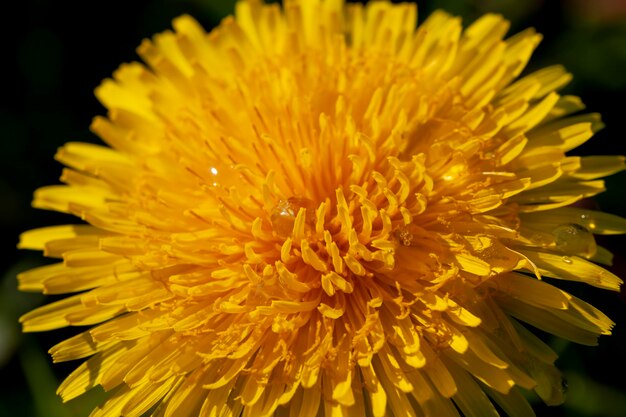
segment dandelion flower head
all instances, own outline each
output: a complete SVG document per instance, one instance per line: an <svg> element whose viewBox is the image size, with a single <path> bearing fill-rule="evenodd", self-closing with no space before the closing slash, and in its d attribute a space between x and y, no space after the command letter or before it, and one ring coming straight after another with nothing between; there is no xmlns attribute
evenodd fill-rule
<svg viewBox="0 0 626 417"><path fill-rule="evenodd" d="M145 63L124 64L95 91L109 114L94 119L92 129L107 146L68 142L55 156L65 167L61 184L36 190L33 206L75 215L83 224L48 227L23 233L19 245L61 260L19 275L21 290L70 295L22 316L24 331L44 331L70 326L90 326L49 350L55 362L86 358L57 391L67 401L100 384L111 395L91 416L274 416L492 416L501 410L515 417L534 414L521 390L533 390L549 406L563 402L562 378L554 365L556 354L529 329L533 327L587 346L611 332L613 322L596 308L553 285L564 279L618 292L621 281L596 263L610 263L611 254L595 243L594 235L626 232L626 221L616 216L571 206L604 190L602 177L624 169L624 158L615 156L579 157L568 154L602 126L597 114L578 114L584 108L579 98L557 93L572 77L558 65L520 76L541 37L532 28L507 38L508 22L498 15L486 15L464 29L459 18L437 11L416 27L417 6L383 1L360 5L337 0L288 0L283 7L251 0L238 2L235 13L208 34L189 15L174 19L173 29L143 42L137 51Z"/></svg>

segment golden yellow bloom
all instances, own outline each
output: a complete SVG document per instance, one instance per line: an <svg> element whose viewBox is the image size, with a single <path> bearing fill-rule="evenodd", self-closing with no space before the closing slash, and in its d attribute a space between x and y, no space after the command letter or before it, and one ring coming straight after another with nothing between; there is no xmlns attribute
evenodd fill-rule
<svg viewBox="0 0 626 417"><path fill-rule="evenodd" d="M23 233L19 246L40 251L63 262L25 272L18 277L21 290L76 294L23 315L24 331L43 331L69 326L94 326L50 349L55 362L90 357L60 385L59 394L67 401L100 384L111 396L92 416L139 416L153 408L153 416L291 416L497 416L492 400L512 416L533 415L519 388L535 391L548 405L563 402L562 378L553 364L557 355L521 322L578 343L594 345L599 335L609 334L614 323L594 307L546 282L541 277L571 280L618 292L621 280L593 262L610 263L610 253L595 244L594 235L626 232L626 219L573 207L572 203L605 190L601 177L624 169L624 157L578 157L565 154L587 140L602 125L597 114L573 115L584 107L578 98L555 93L572 78L561 66L550 67L517 79L541 37L531 29L503 40L509 24L499 16L486 15L463 31L459 19L437 11L416 29L416 6L377 1L364 6L337 0L290 0L282 7L251 0L238 3L236 13L208 35L187 15L174 20L174 30L145 41L138 50L146 64L125 64L95 92L110 114L95 119L91 128L111 147L69 142L56 156L65 166L61 185L38 189L33 206L77 215L88 224L51 227Z"/></svg>

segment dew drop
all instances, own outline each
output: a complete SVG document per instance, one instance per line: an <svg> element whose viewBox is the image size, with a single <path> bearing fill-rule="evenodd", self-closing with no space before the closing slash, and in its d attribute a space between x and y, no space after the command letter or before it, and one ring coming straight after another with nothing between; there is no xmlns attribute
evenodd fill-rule
<svg viewBox="0 0 626 417"><path fill-rule="evenodd" d="M218 177L219 170L215 167L210 167L209 171L211 174L212 181L211 184L214 188L215 187L219 186Z"/></svg>
<svg viewBox="0 0 626 417"><path fill-rule="evenodd" d="M278 236L287 237L292 233L296 217L300 209L302 208L306 209L306 213L305 224L310 226L314 213L313 206L313 202L309 199L297 197L291 197L286 200L280 200L273 209L270 215L270 220L273 229Z"/></svg>
<svg viewBox="0 0 626 417"><path fill-rule="evenodd" d="M273 210L272 210L270 219L273 229L278 236L286 237L290 235L292 231L296 215L295 207L290 204L288 200L280 200Z"/></svg>
<svg viewBox="0 0 626 417"><path fill-rule="evenodd" d="M567 256L563 256L562 259L563 262L567 264L572 264L573 262L571 258Z"/></svg>
<svg viewBox="0 0 626 417"><path fill-rule="evenodd" d="M567 223L557 226L552 232L556 248L561 251L568 254L580 256L588 259L594 256L597 249L595 240L593 234L585 227L575 223Z"/></svg>
<svg viewBox="0 0 626 417"><path fill-rule="evenodd" d="M237 171L233 165L229 165L217 163L213 163L208 169L209 184L214 187L228 188L234 186L241 187L247 185L241 181L241 175Z"/></svg>
<svg viewBox="0 0 626 417"><path fill-rule="evenodd" d="M595 230L596 226L596 222L593 216L590 215L585 213L580 215L580 223L589 230Z"/></svg>
<svg viewBox="0 0 626 417"><path fill-rule="evenodd" d="M462 158L455 157L448 167L446 171L442 176L444 181L451 182L460 178L465 175L468 169L467 164Z"/></svg>

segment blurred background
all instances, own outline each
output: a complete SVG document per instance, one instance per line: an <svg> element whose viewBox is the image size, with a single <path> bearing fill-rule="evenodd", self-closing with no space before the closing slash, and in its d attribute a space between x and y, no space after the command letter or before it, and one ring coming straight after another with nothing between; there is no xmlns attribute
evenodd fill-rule
<svg viewBox="0 0 626 417"><path fill-rule="evenodd" d="M52 159L57 147L68 141L99 142L88 130L92 117L105 111L93 97L93 89L121 63L136 60L135 49L142 39L169 28L172 18L184 13L192 14L209 30L233 10L233 0L173 0L85 2L42 0L24 0L3 5L1 64L3 79L0 105L0 221L0 417L85 417L102 396L102 392L95 390L65 405L55 396L56 385L80 362L52 365L46 351L54 344L77 332L73 330L22 335L17 321L20 315L52 298L34 294L23 294L16 291L15 274L46 262L40 255L15 249L19 232L37 227L76 222L72 217L30 209L31 194L37 187L57 183L62 167ZM545 35L531 62L529 70L559 63L565 65L575 76L566 92L581 96L590 111L602 113L607 127L574 153L579 154L625 154L626 92L626 0L424 0L419 2L420 21L438 7L463 17L465 25L487 12L500 13L512 21L511 34L532 26ZM538 416L606 417L626 415L626 379L619 370L625 369L626 331L626 297L572 284L567 290L599 307L617 323L613 336L601 338L599 347L583 347L545 336L547 340L561 356L558 362L568 381L568 399L563 407L551 408L536 404ZM626 172L607 179L609 192L598 196L591 204L607 212L626 216ZM626 239L621 235L598 240L616 254L612 271L626 278Z"/></svg>

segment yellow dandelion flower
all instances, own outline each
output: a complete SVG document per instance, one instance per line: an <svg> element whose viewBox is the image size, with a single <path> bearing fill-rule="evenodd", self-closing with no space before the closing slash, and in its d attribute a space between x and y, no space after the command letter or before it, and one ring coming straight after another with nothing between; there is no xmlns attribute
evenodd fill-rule
<svg viewBox="0 0 626 417"><path fill-rule="evenodd" d="M509 23L498 15L485 15L463 31L460 19L436 11L417 28L414 4L347 4L342 0L289 0L282 6L250 0L238 2L235 15L207 34L187 15L174 20L173 29L143 42L138 51L146 64L125 64L95 91L109 116L95 118L92 128L109 146L68 142L55 157L65 165L61 184L36 191L33 206L79 216L86 224L49 227L23 233L19 247L40 250L61 262L25 272L18 277L21 290L76 294L37 309L20 318L25 332L44 331L69 326L91 326L50 349L54 362L87 358L57 390L65 402L99 385L112 394L91 416L233 416L497 416L495 403L512 416L533 415L520 389L533 390L549 405L564 401L555 353L528 329L528 325L578 343L594 345L599 335L610 334L613 322L594 307L541 279L545 276L617 291L622 281L595 263L610 263L610 253L596 244L593 235L626 232L626 219L571 206L604 190L602 177L624 169L624 158L615 156L579 157L567 154L602 127L598 114L574 115L584 107L578 98L557 93L572 77L559 65L518 78L541 37L531 29L505 39Z"/></svg>

